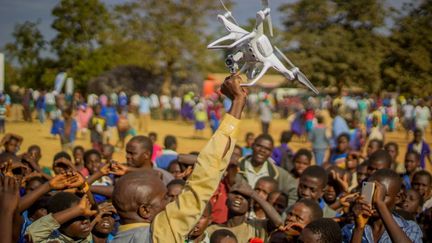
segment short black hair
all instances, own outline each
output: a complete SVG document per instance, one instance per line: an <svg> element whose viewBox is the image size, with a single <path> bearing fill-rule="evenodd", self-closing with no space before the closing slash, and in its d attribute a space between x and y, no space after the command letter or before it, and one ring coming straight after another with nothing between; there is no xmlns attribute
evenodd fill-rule
<svg viewBox="0 0 432 243"><path fill-rule="evenodd" d="M322 183L323 187L324 187L327 185L328 181L328 175L325 169L319 166L315 165L311 166L309 166L309 167L305 169L301 176L302 177L306 177L306 176L315 178L319 179Z"/></svg>
<svg viewBox="0 0 432 243"><path fill-rule="evenodd" d="M312 159L312 154L310 150L303 148L297 151L293 157L293 161L294 161L299 157L303 155L307 157L310 162Z"/></svg>
<svg viewBox="0 0 432 243"><path fill-rule="evenodd" d="M254 133L250 132L247 132L245 136L246 140L248 138L246 137L253 136L254 136Z"/></svg>
<svg viewBox="0 0 432 243"><path fill-rule="evenodd" d="M266 140L271 142L272 146L274 145L274 141L271 135L267 134L261 134L255 138L254 143L255 143L261 140Z"/></svg>
<svg viewBox="0 0 432 243"><path fill-rule="evenodd" d="M429 181L429 185L431 185L432 183L432 177L431 173L427 172L429 171L424 170L420 170L420 171L415 172L413 176L413 180L417 177L422 176L427 177Z"/></svg>
<svg viewBox="0 0 432 243"><path fill-rule="evenodd" d="M407 151L405 155L405 160L410 154L414 155L416 160L419 161L420 161L421 157L420 154L415 151Z"/></svg>
<svg viewBox="0 0 432 243"><path fill-rule="evenodd" d="M402 180L399 174L398 174L394 171L391 169L384 168L376 171L372 174L368 180L371 181L377 180L378 178L383 179L388 179L395 182L396 184L399 188L397 188L397 191L399 191L401 186L402 186Z"/></svg>
<svg viewBox="0 0 432 243"><path fill-rule="evenodd" d="M89 157L94 154L100 157L98 158L101 158L102 157L99 151L94 149L89 149L91 150L88 150L85 152L83 157L84 163L86 166L88 163Z"/></svg>
<svg viewBox="0 0 432 243"><path fill-rule="evenodd" d="M384 149L387 150L388 150L388 148L392 146L396 148L396 151L399 151L399 147L397 143L393 142L389 142L385 144Z"/></svg>
<svg viewBox="0 0 432 243"><path fill-rule="evenodd" d="M156 139L157 137L158 136L156 132L151 132L147 135L150 137L150 136L154 136Z"/></svg>
<svg viewBox="0 0 432 243"><path fill-rule="evenodd" d="M150 152L150 156L152 156L153 150L153 144L150 138L145 136L139 135L140 136L135 136L130 139L129 142L129 143L134 142L139 143L142 148Z"/></svg>
<svg viewBox="0 0 432 243"><path fill-rule="evenodd" d="M40 146L36 145L32 145L28 147L27 152L30 152L34 150L39 150L37 151L41 152L41 150Z"/></svg>
<svg viewBox="0 0 432 243"><path fill-rule="evenodd" d="M46 209L48 208L48 204L51 197L49 196L42 196L28 208L28 216L29 218L33 216L36 212L38 210L43 208Z"/></svg>
<svg viewBox="0 0 432 243"><path fill-rule="evenodd" d="M377 144L380 150L381 149L383 148L383 141L381 140L375 139L371 139L373 140L370 140L369 144L373 143L377 143Z"/></svg>
<svg viewBox="0 0 432 243"><path fill-rule="evenodd" d="M320 239L318 243L327 243L342 242L342 235L340 227L335 221L329 218L322 218L315 220L308 224L305 228L311 231L315 234L316 234L320 235Z"/></svg>
<svg viewBox="0 0 432 243"><path fill-rule="evenodd" d="M79 197L72 193L66 192L60 192L58 193L57 193L49 199L47 209L48 213L52 213L52 214L65 210L69 208L75 203L79 203L81 199Z"/></svg>
<svg viewBox="0 0 432 243"><path fill-rule="evenodd" d="M165 136L164 142L164 146L166 149L170 149L174 146L177 145L177 140L175 136L171 135L166 135L168 136Z"/></svg>
<svg viewBox="0 0 432 243"><path fill-rule="evenodd" d="M299 200L296 202L304 205L311 210L312 214L311 217L312 215L311 221L313 221L315 220L323 217L323 212L320 206L316 201L309 199L304 198Z"/></svg>
<svg viewBox="0 0 432 243"><path fill-rule="evenodd" d="M281 133L280 142L283 143L289 143L291 140L293 135L291 131L284 131Z"/></svg>
<svg viewBox="0 0 432 243"><path fill-rule="evenodd" d="M392 163L392 159L390 155L387 151L380 149L371 154L368 160L370 164L371 163L376 162L384 163L386 164L386 168L390 168Z"/></svg>
<svg viewBox="0 0 432 243"><path fill-rule="evenodd" d="M74 154L79 150L83 151L84 153L85 150L83 146L77 145L79 146L75 146L73 149L73 154Z"/></svg>
<svg viewBox="0 0 432 243"><path fill-rule="evenodd" d="M240 151L241 155L242 156L243 156L243 152L242 147L237 144L236 144L234 148L234 149L238 149Z"/></svg>
<svg viewBox="0 0 432 243"><path fill-rule="evenodd" d="M70 155L66 152L62 151L63 152L59 152L54 155L53 162L54 162L59 159L62 158L64 158L71 161L72 159Z"/></svg>
<svg viewBox="0 0 432 243"><path fill-rule="evenodd" d="M184 187L186 183L184 180L180 179L176 179L172 180L168 183L166 187L168 188L169 187L175 185L180 185Z"/></svg>
<svg viewBox="0 0 432 243"><path fill-rule="evenodd" d="M255 186L257 185L259 181L267 182L273 184L275 191L278 190L278 181L273 178L274 177L269 176L265 176L260 178L256 181Z"/></svg>
<svg viewBox="0 0 432 243"><path fill-rule="evenodd" d="M344 137L345 138L346 138L349 143L350 139L350 135L347 133L343 133L339 135L338 134L337 141L339 141L339 139Z"/></svg>
<svg viewBox="0 0 432 243"><path fill-rule="evenodd" d="M238 241L234 233L227 229L220 229L213 232L210 238L210 243L220 243L222 239L226 238L230 238L235 239L235 242L239 242Z"/></svg>

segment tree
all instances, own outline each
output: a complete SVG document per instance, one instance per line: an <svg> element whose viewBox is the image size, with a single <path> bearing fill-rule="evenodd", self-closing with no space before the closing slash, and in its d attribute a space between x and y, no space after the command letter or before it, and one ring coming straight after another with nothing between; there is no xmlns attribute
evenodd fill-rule
<svg viewBox="0 0 432 243"><path fill-rule="evenodd" d="M408 14L397 19L391 38L390 38L392 45L391 47L393 51L387 55L382 65L382 74L385 81L391 88L395 89L399 88L404 93L412 95L430 95L432 91L432 1L423 1L418 6L406 5L403 10Z"/></svg>
<svg viewBox="0 0 432 243"><path fill-rule="evenodd" d="M330 85L338 87L339 93L343 87L352 84L363 86L371 91L378 91L381 85L380 65L385 52L384 46L387 38L375 30L383 26L383 15L384 9L382 1L376 0L345 1L339 0L330 1L312 0L302 0L295 3L282 6L280 10L286 14L285 24L287 46L292 47L288 50L294 62L310 76L312 82L326 86ZM366 10L359 10L358 1L365 5Z"/></svg>
<svg viewBox="0 0 432 243"><path fill-rule="evenodd" d="M73 1L63 0L52 9L52 14L55 18L51 26L58 32L55 38L51 41L51 45L58 57L58 64L60 69L64 69L70 71L69 75L75 76L76 81L81 79L74 72L74 68L82 61L90 57L95 50L106 42L106 33L109 29L110 21L110 15L104 4L97 0L77 0Z"/></svg>
<svg viewBox="0 0 432 243"><path fill-rule="evenodd" d="M38 22L31 22L27 21L16 25L12 34L15 40L11 43L6 44L6 53L12 63L17 60L19 73L18 79L19 83L25 85L29 84L36 85L40 85L40 78L43 74L41 53L45 48L46 43L42 34L38 28Z"/></svg>
<svg viewBox="0 0 432 243"><path fill-rule="evenodd" d="M185 0L181 1L169 0L165 1L151 0L137 0L118 6L116 10L118 14L117 23L118 29L123 31L122 37L127 40L140 40L145 42L152 48L151 55L157 65L154 68L155 72L160 73L164 80L161 89L162 93L170 93L172 81L175 76L185 77L189 75L194 75L205 67L207 63L207 51L206 46L208 42L206 38L207 17L216 9L220 9L220 3L216 0Z"/></svg>

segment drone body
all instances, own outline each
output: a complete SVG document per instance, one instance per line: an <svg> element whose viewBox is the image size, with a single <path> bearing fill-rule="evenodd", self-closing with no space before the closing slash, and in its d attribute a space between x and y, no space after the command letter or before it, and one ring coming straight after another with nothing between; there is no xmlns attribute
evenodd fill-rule
<svg viewBox="0 0 432 243"><path fill-rule="evenodd" d="M223 15L218 15L218 19L223 23L229 34L215 41L208 45L208 49L227 49L232 51L224 61L229 68L231 73L235 73L239 70L246 75L249 82L241 85L246 86L252 86L272 67L281 73L290 80L297 79L318 95L318 91L313 85L299 69L293 65L289 59L276 47L274 48L269 39L264 33L263 22L267 20L271 36L273 35L270 14L270 9L268 6L268 0L262 0L264 9L257 12L256 21L256 25L253 31L249 32L238 26L237 22L231 14L221 2L227 12ZM275 49L293 68L287 69L274 53ZM234 41L230 44L224 46L222 43L228 41ZM231 22L230 19L236 23Z"/></svg>

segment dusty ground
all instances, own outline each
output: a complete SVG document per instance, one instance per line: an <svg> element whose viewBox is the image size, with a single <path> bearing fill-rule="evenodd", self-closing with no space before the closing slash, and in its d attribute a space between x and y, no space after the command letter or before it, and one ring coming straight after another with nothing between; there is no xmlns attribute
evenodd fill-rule
<svg viewBox="0 0 432 243"><path fill-rule="evenodd" d="M50 122L43 124L36 122L31 123L19 122L8 122L6 125L6 131L16 133L24 137L24 141L20 152L24 152L29 145L36 144L42 148L42 154L41 164L45 166L51 166L53 155L61 149L59 138L52 138L50 134ZM158 135L158 143L163 145L163 139L165 135L171 134L177 136L178 140L178 151L182 153L187 153L193 151L198 151L203 147L210 136L211 132L209 128L204 132L204 138L200 139L194 139L193 125L178 121L159 121L153 121L150 125L150 131L155 131ZM257 120L248 119L241 122L239 138L239 144L243 145L244 136L247 132L251 131L258 135L260 128L260 122ZM403 161L403 156L405 153L407 145L409 141L405 139L405 133L401 131L386 134L386 141L394 141L399 144L400 150L399 161ZM285 120L274 120L271 125L270 130L276 141L279 140L280 133L288 128L288 122ZM294 137L291 147L296 150L302 147L310 148L310 143L302 141ZM78 134L78 139L74 145L82 145L86 148L90 148L90 140L88 134L85 138ZM125 161L125 155L124 150L120 150L115 153L115 159L120 162ZM429 131L426 138L427 143L432 143L432 135ZM430 164L428 165L429 172L431 170Z"/></svg>

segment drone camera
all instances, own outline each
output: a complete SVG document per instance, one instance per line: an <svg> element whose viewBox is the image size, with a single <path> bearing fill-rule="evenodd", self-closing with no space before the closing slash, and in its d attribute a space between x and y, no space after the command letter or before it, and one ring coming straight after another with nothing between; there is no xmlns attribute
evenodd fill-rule
<svg viewBox="0 0 432 243"><path fill-rule="evenodd" d="M235 62L232 56L233 55L230 55L226 58L225 63L228 67L233 66L233 65Z"/></svg>

